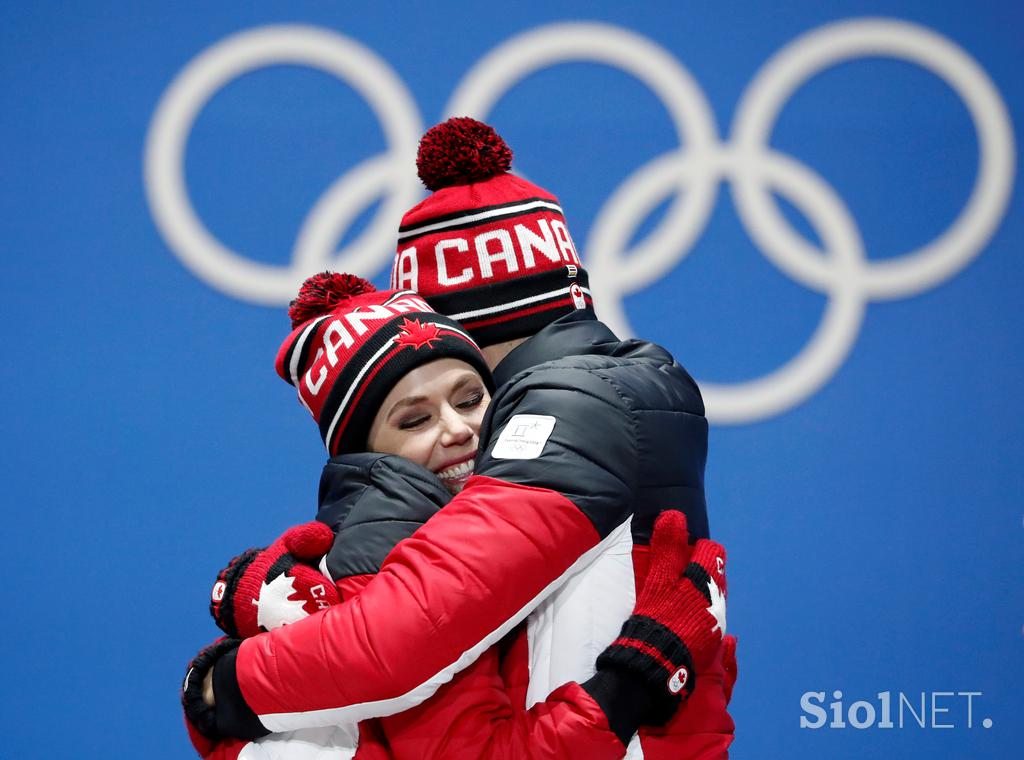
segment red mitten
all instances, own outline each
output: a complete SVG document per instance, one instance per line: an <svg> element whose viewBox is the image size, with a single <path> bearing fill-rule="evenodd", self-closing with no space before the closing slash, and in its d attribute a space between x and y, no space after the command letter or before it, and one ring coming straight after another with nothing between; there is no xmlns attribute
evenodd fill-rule
<svg viewBox="0 0 1024 760"><path fill-rule="evenodd" d="M335 536L327 525L314 521L290 529L265 549L250 549L233 559L219 575L213 587L210 611L218 626L231 637L247 638L262 632L303 618L312 613L340 602L340 596L334 583L316 568L316 563L330 548Z"/></svg>
<svg viewBox="0 0 1024 760"><path fill-rule="evenodd" d="M699 540L690 552L685 516L679 511L665 511L658 518L652 538L650 567L646 581L638 596L633 615L625 621L619 636L597 659L597 669L612 668L630 672L647 683L652 699L652 711L642 722L657 726L669 719L684 697L692 693L697 674L712 661L721 646L726 626L725 608L726 584L724 572L726 552L721 545L706 539Z"/></svg>

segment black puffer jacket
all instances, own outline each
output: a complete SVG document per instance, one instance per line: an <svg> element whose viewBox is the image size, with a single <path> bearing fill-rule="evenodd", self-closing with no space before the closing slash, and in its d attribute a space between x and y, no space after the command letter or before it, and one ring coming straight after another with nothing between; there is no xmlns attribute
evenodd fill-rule
<svg viewBox="0 0 1024 760"><path fill-rule="evenodd" d="M324 468L320 479L318 520L332 528L336 535L332 549L327 558L328 573L333 580L376 573L386 557L399 542L407 538L450 500L451 496L434 474L402 457L371 453L341 455L330 459Z"/></svg>
<svg viewBox="0 0 1024 760"><path fill-rule="evenodd" d="M501 428L491 429L518 414L555 414L562 429L559 448L544 456L542 468L525 467L518 460L496 460L483 448L475 471L502 480L559 489L584 511L603 535L631 514L634 542L647 545L656 515L666 508L685 512L692 541L709 535L703 475L707 456L708 426L699 389L685 369L662 347L640 340L620 340L602 323L579 311L558 319L510 353L493 374L498 389L480 435L482 441L493 441ZM609 495L626 496L624 503L612 504Z"/></svg>

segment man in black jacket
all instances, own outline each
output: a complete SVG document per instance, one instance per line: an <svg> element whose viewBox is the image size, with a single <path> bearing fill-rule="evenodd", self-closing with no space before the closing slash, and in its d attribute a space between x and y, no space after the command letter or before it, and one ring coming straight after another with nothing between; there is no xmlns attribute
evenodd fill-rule
<svg viewBox="0 0 1024 760"><path fill-rule="evenodd" d="M219 663L215 673L218 728L239 735L354 722L407 709L423 700L531 613L546 622L531 651L531 700L566 681L580 680L604 711L612 728L626 743L639 725L665 722L682 693L690 698L663 730L640 736L645 757L725 757L732 736L719 661L694 681L683 666L688 656L674 632L645 616L633 615L615 636L633 606L634 582L644 577L651 529L659 511L668 508L684 511L692 540L708 536L703 480L708 428L698 386L664 349L641 341L620 341L594 315L586 277L555 197L510 173L511 153L491 128L469 119L453 119L429 131L422 141L417 164L423 181L434 193L402 219L392 286L420 291L436 310L460 321L483 348L498 387L480 433L481 449L467 487L409 541L402 542L359 597L359 610L348 604L247 642ZM607 646L592 679L594 656Z"/></svg>

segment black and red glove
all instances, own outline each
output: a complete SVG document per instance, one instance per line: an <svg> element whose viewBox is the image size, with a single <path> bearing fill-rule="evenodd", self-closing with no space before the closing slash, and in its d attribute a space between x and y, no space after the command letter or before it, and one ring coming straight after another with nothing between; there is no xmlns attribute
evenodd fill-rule
<svg viewBox="0 0 1024 760"><path fill-rule="evenodd" d="M238 639L222 637L200 651L194 659L189 663L182 687L181 699L190 736L194 745L201 755L205 755L204 746L207 751L212 748L212 741L209 746L202 744L201 736L213 741L220 737L217 727L215 709L206 703L203 696L204 682L208 672L222 656L235 651L240 643Z"/></svg>
<svg viewBox="0 0 1024 760"><path fill-rule="evenodd" d="M250 549L234 558L219 574L212 590L210 612L219 627L230 637L247 638L282 625L293 622L340 602L340 595L334 583L316 568L316 562L328 552L334 539L333 531L324 523L313 521L290 529L268 547Z"/></svg>
<svg viewBox="0 0 1024 760"><path fill-rule="evenodd" d="M250 549L234 558L219 575L212 589L210 611L218 626L228 635L203 649L189 664L182 691L182 702L191 740L202 757L213 751L222 736L258 736L267 732L252 715L220 714L203 699L203 683L210 670L224 659L233 660L242 639L303 618L314 612L340 602L340 595L335 584L315 567L315 563L329 551L334 539L333 531L325 524L316 521L292 527L265 549ZM217 689L217 673L215 669L213 686Z"/></svg>
<svg viewBox="0 0 1024 760"><path fill-rule="evenodd" d="M661 725L671 717L684 698L692 692L699 673L712 663L721 648L726 627L726 608L725 549L719 544L703 538L690 551L685 516L679 511L666 511L659 516L652 536L649 572L636 601L633 614L625 622L618 637L597 659L597 670L614 669L646 685L648 703L641 718L643 725Z"/></svg>

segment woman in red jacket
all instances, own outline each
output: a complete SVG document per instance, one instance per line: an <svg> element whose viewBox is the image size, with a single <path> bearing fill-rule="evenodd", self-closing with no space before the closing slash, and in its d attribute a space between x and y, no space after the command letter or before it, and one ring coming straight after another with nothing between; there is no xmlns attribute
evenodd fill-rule
<svg viewBox="0 0 1024 760"><path fill-rule="evenodd" d="M332 457L321 480L319 520L331 528L325 537L331 546L319 564L338 589L290 555L323 553L325 536L300 547L294 532L267 550L240 555L217 580L212 608L219 624L232 635L249 635L298 618L331 602L355 598L398 542L407 538L465 484L473 471L481 424L492 388L488 368L475 345L458 324L436 314L415 294L400 291L378 292L357 277L323 274L308 280L290 310L294 329L278 353L277 371L297 388L300 400L312 413ZM422 705L394 716L360 723L358 739L340 730L310 729L249 742L209 742L193 734L197 748L206 757L278 758L337 757L379 758L482 757L624 757L623 724L630 725L635 707L616 700L617 685L634 679L614 671L582 684L567 684L526 710L527 669L525 631L523 624ZM716 570L717 546L704 545L705 564ZM665 532L667 547L680 539L678 526ZM711 617L700 600L694 616ZM709 645L722 633L705 638Z"/></svg>

